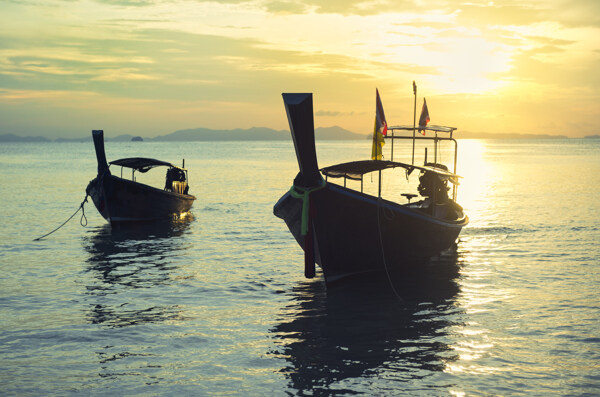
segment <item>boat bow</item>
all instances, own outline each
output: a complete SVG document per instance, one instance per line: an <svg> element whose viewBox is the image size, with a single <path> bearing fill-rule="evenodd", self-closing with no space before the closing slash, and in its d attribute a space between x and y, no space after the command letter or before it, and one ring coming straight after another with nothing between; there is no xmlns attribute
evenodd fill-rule
<svg viewBox="0 0 600 397"><path fill-rule="evenodd" d="M282 93L291 133L293 139L300 172L294 181L294 185L305 188L310 188L322 185L322 179L319 169L316 154L314 129L313 106L312 93Z"/></svg>
<svg viewBox="0 0 600 397"><path fill-rule="evenodd" d="M104 141L103 130L93 130L92 133L95 150L98 166L98 176L101 176L104 172L108 171L109 167L106 158L104 145Z"/></svg>

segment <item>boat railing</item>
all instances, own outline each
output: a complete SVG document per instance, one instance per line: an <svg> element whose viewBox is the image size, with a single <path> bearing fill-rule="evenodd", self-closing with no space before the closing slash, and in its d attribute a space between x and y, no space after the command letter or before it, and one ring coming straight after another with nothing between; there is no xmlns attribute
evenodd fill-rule
<svg viewBox="0 0 600 397"><path fill-rule="evenodd" d="M435 126L420 127L406 126L390 126L387 130L392 133L385 136L385 139L392 139L391 152L391 161L394 161L394 140L398 139L411 140L413 141L412 152L412 163L414 166L415 150L415 142L424 140L425 141L433 141L434 151L434 159L433 164L437 164L438 160L438 147L440 142L445 141L451 141L454 145L453 168L453 173L457 174L457 162L458 144L455 138L453 138L453 133L456 129L455 127ZM417 131L430 131L436 134L433 136L421 136L417 137L415 133ZM394 131L412 131L412 136L394 135ZM454 184L452 191L453 200L456 201L457 193L457 186ZM449 137L442 137L438 136L438 132L448 133ZM427 149L426 147L425 156L425 163L427 163Z"/></svg>
<svg viewBox="0 0 600 397"><path fill-rule="evenodd" d="M167 172L164 190L176 193L183 194L188 194L189 189L187 179L188 181L188 174L187 169L174 166L170 166ZM135 175L136 169L131 167L131 182L137 182ZM120 178L123 179L123 170L128 167L121 165L120 168Z"/></svg>
<svg viewBox="0 0 600 397"><path fill-rule="evenodd" d="M131 180L135 182L135 169L131 169ZM120 166L120 178L123 179L123 171L125 167L124 166ZM113 164L109 164L109 169L110 167Z"/></svg>

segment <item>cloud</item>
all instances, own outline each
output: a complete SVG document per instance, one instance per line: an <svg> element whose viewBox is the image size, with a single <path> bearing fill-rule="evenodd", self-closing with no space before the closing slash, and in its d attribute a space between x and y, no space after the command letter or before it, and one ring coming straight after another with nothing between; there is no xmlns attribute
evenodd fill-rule
<svg viewBox="0 0 600 397"><path fill-rule="evenodd" d="M553 8L546 11L543 16L548 20L552 21L556 21L568 27L600 27L600 3L596 0L564 0L557 3L553 2L548 2L554 4Z"/></svg>
<svg viewBox="0 0 600 397"><path fill-rule="evenodd" d="M491 25L502 26L519 26L535 24L546 22L555 22L567 27L600 27L600 2L593 0L559 0L557 1L510 1L482 3L478 4L474 3L456 4L456 9L460 11L458 23L465 26L487 26Z"/></svg>
<svg viewBox="0 0 600 397"><path fill-rule="evenodd" d="M140 7L151 6L156 4L160 2L160 0L94 0L99 3L111 5L132 7Z"/></svg>
<svg viewBox="0 0 600 397"><path fill-rule="evenodd" d="M302 1L268 0L263 3L265 8L270 12L302 13L313 12L323 14L362 15L361 16L382 14L389 12L408 12L418 9L414 1L406 0L395 1L387 0L310 0Z"/></svg>
<svg viewBox="0 0 600 397"><path fill-rule="evenodd" d="M311 7L308 3L293 1L285 1L269 1L265 2L263 6L269 13L280 14L302 14L309 11Z"/></svg>
<svg viewBox="0 0 600 397"><path fill-rule="evenodd" d="M280 100L281 91L315 91L315 110L321 117L341 122L352 129L364 122L367 129L372 127L363 115L372 113L374 86L385 92L386 112L399 113L412 101L412 79L419 83L419 92L430 98L455 95L455 101L446 102L449 117L454 117L461 97L477 94L477 102L468 103L480 114L479 121L502 110L509 120L519 110L501 102L528 97L535 101L551 103L555 125L565 125L558 104L561 97L578 109L598 107L599 77L598 2L584 0L476 2L437 0L430 2L372 0L329 1L243 0L156 0L134 1L116 0L66 1L50 0L41 3L5 2L0 6L5 22L0 28L0 91L1 101L37 109L42 126L48 109L72 106L91 116L94 109L78 101L84 99L113 114L114 120L137 116L138 124L153 127L147 114L158 115L184 128L183 121L214 126L232 118L226 113L234 110L236 126L257 125L285 127ZM476 118L463 114L469 124ZM70 101L66 93L79 100Z"/></svg>
<svg viewBox="0 0 600 397"><path fill-rule="evenodd" d="M538 3L516 2L508 5L504 2L501 4L490 2L479 4L473 3L457 4L458 17L457 23L462 26L493 25L497 26L510 25L526 25L540 21L543 15L549 14L549 9L545 8L553 2Z"/></svg>

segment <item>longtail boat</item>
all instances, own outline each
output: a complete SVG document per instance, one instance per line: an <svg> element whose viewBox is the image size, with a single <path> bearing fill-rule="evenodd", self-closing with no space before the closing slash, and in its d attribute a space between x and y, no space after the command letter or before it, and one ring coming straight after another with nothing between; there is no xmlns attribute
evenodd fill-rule
<svg viewBox="0 0 600 397"><path fill-rule="evenodd" d="M437 163L437 150L433 162L426 162L422 165L383 160L363 160L334 165L319 169L315 143L312 94L283 93L283 98L299 167L299 171L290 190L281 197L274 207L274 214L284 220L290 231L305 253L305 277L315 277L315 261L322 269L325 280L328 284L348 276L369 272L382 271L392 272L414 266L423 260L437 255L454 245L462 228L468 224L468 218L456 200L459 177L456 173L457 142L452 136L455 128L434 126L426 127L388 127L392 131L413 131L412 139L432 139L437 146L443 139L454 143L454 169L451 173L446 166ZM407 176L418 170L419 178L418 192L406 192L401 194L403 203L381 198L381 176L383 171L395 168L403 168ZM364 193L362 187L363 175L377 172L379 182L378 195ZM435 137L417 138L413 132L418 129L435 132ZM344 186L347 179L361 181L361 191ZM333 183L330 179L343 178L344 185ZM393 139L405 139L409 137L390 135L386 138ZM450 137L438 137L438 133L448 133Z"/></svg>
<svg viewBox="0 0 600 397"><path fill-rule="evenodd" d="M90 181L85 192L90 196L99 213L112 224L123 222L156 220L173 218L189 211L196 197L187 193L189 189L187 170L183 167L179 167L167 162L150 158L135 157L116 160L107 163L104 146L104 136L102 130L93 130L92 134L98 166L96 178ZM156 167L166 167L165 186L161 188L150 186L136 181L135 172L145 173ZM110 170L110 165L122 167L120 176L113 175ZM131 180L123 178L123 168L131 169Z"/></svg>

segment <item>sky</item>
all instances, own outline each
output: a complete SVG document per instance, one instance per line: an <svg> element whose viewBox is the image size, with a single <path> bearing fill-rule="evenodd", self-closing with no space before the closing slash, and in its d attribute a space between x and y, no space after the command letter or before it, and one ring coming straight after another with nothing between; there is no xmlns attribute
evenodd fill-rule
<svg viewBox="0 0 600 397"><path fill-rule="evenodd" d="M432 124L455 126L460 131L498 133L553 134L580 137L599 133L600 103L600 0L534 0L480 1L426 0L234 0L214 1L192 0L0 0L0 134L10 133L23 136L80 137L95 129L104 129L107 136L130 134L151 137L189 128L233 129L254 127L288 128L281 92L313 92L316 127L339 126L365 135L373 130L375 111L375 89L379 89L388 125L412 124L414 104L412 81L417 81L417 119L425 97Z"/></svg>

